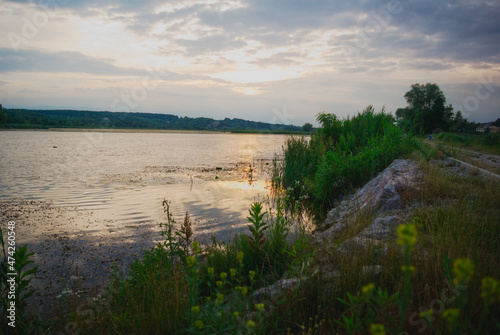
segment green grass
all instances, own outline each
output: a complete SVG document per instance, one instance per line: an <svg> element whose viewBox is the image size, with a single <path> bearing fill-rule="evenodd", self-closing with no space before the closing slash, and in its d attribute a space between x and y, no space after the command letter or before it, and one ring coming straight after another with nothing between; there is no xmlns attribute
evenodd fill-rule
<svg viewBox="0 0 500 335"><path fill-rule="evenodd" d="M440 143L450 146L459 148L469 150L492 154L496 155L500 155L500 133L474 134L439 133L436 137Z"/></svg>

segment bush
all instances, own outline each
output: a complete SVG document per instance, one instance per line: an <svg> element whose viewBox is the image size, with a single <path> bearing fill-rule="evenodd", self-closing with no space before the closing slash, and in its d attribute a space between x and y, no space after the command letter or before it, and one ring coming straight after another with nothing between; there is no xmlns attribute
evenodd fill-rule
<svg viewBox="0 0 500 335"><path fill-rule="evenodd" d="M354 117L340 120L333 114L319 114L317 119L321 126L312 136L310 142L303 138L292 138L287 141L284 148L284 156L281 164L275 164L275 176L279 176L275 181L275 186L285 189L297 199L304 194L323 204L330 204L343 193L367 181L391 163L394 159L410 150L413 142L405 136L399 128L394 125L394 118L383 110L379 113L375 113L373 106L368 106L365 110Z"/></svg>

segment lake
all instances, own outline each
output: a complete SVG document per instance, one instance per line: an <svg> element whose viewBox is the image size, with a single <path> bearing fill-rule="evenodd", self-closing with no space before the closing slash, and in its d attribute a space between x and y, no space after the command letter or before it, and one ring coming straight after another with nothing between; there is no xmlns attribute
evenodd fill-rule
<svg viewBox="0 0 500 335"><path fill-rule="evenodd" d="M108 274L111 262L125 266L145 248L160 240L158 224L166 221L161 201L169 199L176 222L181 222L186 210L194 222L195 237L206 242L213 235L219 240L228 240L238 232L246 232L248 211L252 202L266 200L270 192L270 176L274 154L280 153L286 136L277 135L177 132L76 132L49 131L0 131L0 205L3 231L7 220L15 220L17 244L27 243L30 251L36 251L35 260L49 271L39 272L35 277L34 284L47 295L53 296L64 287L70 275L87 279L83 288L97 284ZM56 273L60 280L45 287Z"/></svg>
<svg viewBox="0 0 500 335"><path fill-rule="evenodd" d="M159 220L164 217L161 202L164 198L171 200L174 214L183 215L187 210L193 218L201 221L216 220L224 229L243 222L251 202L257 199L266 197L269 192L269 174L274 153L280 152L284 139L284 135L233 134L213 133L151 133L2 131L0 135L1 146L0 151L0 197L21 197L27 199L51 201L57 206L74 207L91 210L98 216L113 218L125 226L139 224L144 221Z"/></svg>

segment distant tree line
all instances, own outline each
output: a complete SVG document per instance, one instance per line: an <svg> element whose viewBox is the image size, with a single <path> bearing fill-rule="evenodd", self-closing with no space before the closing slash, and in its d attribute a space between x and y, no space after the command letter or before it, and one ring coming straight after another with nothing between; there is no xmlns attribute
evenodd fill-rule
<svg viewBox="0 0 500 335"><path fill-rule="evenodd" d="M202 117L196 118L184 117L168 114L138 113L81 111L73 110L38 110L16 109L0 109L0 124L2 128L46 128L50 127L69 128L147 129L197 130L246 130L269 131L284 131L297 132L303 129L299 126L249 121L237 118L220 120ZM305 128L310 131L309 127Z"/></svg>

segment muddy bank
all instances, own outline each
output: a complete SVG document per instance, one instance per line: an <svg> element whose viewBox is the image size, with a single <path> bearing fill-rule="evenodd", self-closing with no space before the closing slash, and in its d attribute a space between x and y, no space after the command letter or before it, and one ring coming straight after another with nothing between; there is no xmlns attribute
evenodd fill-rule
<svg viewBox="0 0 500 335"><path fill-rule="evenodd" d="M97 219L89 212L75 208L56 207L51 202L25 200L17 198L0 200L0 218L1 222L15 221L16 243L19 246L27 243L29 252L34 252L32 259L39 268L32 277L31 283L36 292L29 300L27 308L29 313L39 313L45 317L51 316L60 294L68 288L78 288L84 295L95 296L105 283L112 270L112 264L116 264L117 268L124 271L135 258L141 255L142 251L153 246L159 235L156 223L146 221L138 223L136 226L123 228L117 221L111 219L105 220Z"/></svg>

